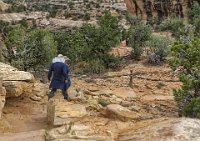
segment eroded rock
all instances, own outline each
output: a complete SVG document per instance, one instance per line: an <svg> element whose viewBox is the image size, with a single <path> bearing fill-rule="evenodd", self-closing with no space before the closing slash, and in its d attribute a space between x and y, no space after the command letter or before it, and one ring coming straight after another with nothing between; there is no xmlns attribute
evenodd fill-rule
<svg viewBox="0 0 200 141"><path fill-rule="evenodd" d="M29 72L19 71L15 68L9 65L2 63L0 63L0 76L3 80L3 86L5 87L6 91L6 97L17 97L24 93L31 93L32 91L35 80L34 76L30 73Z"/></svg>
<svg viewBox="0 0 200 141"><path fill-rule="evenodd" d="M131 111L128 109L120 105L116 104L111 104L109 105L108 105L105 113L104 114L104 115L109 117L118 119L123 121L130 120L136 120L140 119L140 116L138 112Z"/></svg>
<svg viewBox="0 0 200 141"><path fill-rule="evenodd" d="M144 126L138 130L133 130L126 132L122 133L119 135L117 140L120 141L128 141L132 140L137 141L191 141L199 141L200 139L200 120L196 119L182 118L179 118L175 119L169 119L163 122L164 121L147 126L149 127Z"/></svg>
<svg viewBox="0 0 200 141"><path fill-rule="evenodd" d="M55 128L51 130L48 132L47 133L46 139L48 140L55 141L114 141L108 137L96 134L94 130L89 126L84 125L82 124L78 124L70 123L70 124L57 128Z"/></svg>

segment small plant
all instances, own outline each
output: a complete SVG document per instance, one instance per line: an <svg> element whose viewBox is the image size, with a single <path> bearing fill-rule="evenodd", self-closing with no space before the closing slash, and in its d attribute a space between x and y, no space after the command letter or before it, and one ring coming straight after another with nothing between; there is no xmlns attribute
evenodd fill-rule
<svg viewBox="0 0 200 141"><path fill-rule="evenodd" d="M160 89L164 86L166 85L164 83L160 81L161 82L158 82L156 86L159 90Z"/></svg>
<svg viewBox="0 0 200 141"><path fill-rule="evenodd" d="M152 64L159 64L163 61L164 61L167 56L169 52L169 47L172 43L172 42L168 37L160 36L152 36L150 40L148 41L147 45L150 49L151 53L148 58L148 62Z"/></svg>
<svg viewBox="0 0 200 141"><path fill-rule="evenodd" d="M71 16L71 14L69 12L65 11L64 15L65 19L72 17Z"/></svg>
<svg viewBox="0 0 200 141"><path fill-rule="evenodd" d="M90 19L90 14L88 13L86 13L83 18L85 21L91 20Z"/></svg>

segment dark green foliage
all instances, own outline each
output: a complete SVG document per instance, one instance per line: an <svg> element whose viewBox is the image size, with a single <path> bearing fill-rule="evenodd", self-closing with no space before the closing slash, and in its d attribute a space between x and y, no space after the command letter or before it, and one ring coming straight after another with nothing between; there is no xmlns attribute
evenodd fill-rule
<svg viewBox="0 0 200 141"><path fill-rule="evenodd" d="M165 60L165 56L166 58L169 52L169 47L172 43L172 41L168 38L164 36L152 36L150 40L148 41L147 45L150 49L151 53L148 58L148 62L154 64L158 64ZM158 58L155 58L156 57Z"/></svg>
<svg viewBox="0 0 200 141"><path fill-rule="evenodd" d="M180 76L180 80L182 83L181 89L177 90L174 91L174 95L180 111L180 114L183 115L193 117L199 117L200 113L199 108L200 86L200 39L196 38L186 43L180 42L176 42L171 49L173 57L174 57L171 63L172 68L176 69L176 68L180 66L185 69L181 72Z"/></svg>
<svg viewBox="0 0 200 141"><path fill-rule="evenodd" d="M173 36L176 36L174 37L179 38L181 34L181 30L184 26L184 23L182 19L176 18L170 18L172 19L167 19L162 22L159 27L161 31L165 31L167 30L172 32Z"/></svg>
<svg viewBox="0 0 200 141"><path fill-rule="evenodd" d="M199 19L200 13L200 5L196 2L194 2L192 6L188 11L188 18L190 19L189 22L189 23L193 24L191 23L195 23L194 22L198 17Z"/></svg>
<svg viewBox="0 0 200 141"><path fill-rule="evenodd" d="M9 55L7 59L11 62L10 63L21 70L25 70L26 71L31 69L38 70L45 68L47 64L49 64L53 57L55 56L56 52L56 43L55 43L52 35L46 30L39 29L33 30L29 32L25 28L21 27L15 27L14 29L9 32L5 42L6 47L7 47Z"/></svg>
<svg viewBox="0 0 200 141"><path fill-rule="evenodd" d="M85 21L91 20L90 19L90 14L88 13L86 13L83 18Z"/></svg>
<svg viewBox="0 0 200 141"><path fill-rule="evenodd" d="M62 53L70 58L73 65L81 67L84 73L85 72L100 73L105 71L106 69L114 67L117 65L119 60L115 57L109 54L112 48L116 46L119 42L120 36L120 32L119 28L118 21L115 17L112 17L110 13L106 12L104 16L102 17L98 23L99 25L98 27L88 24L82 25L84 26L79 29L74 30L70 33L57 33L55 34L55 38L58 43L58 52Z"/></svg>
<svg viewBox="0 0 200 141"><path fill-rule="evenodd" d="M20 23L23 27L28 28L28 25L27 20L28 19L24 18L20 21Z"/></svg>
<svg viewBox="0 0 200 141"><path fill-rule="evenodd" d="M132 25L129 30L128 33L128 41L132 48L133 48L133 52L132 57L137 60L139 60L142 54L142 49L145 45L147 40L148 41L150 39L152 31L151 27L148 25L146 25L139 20L135 18L131 18L133 19L129 20Z"/></svg>
<svg viewBox="0 0 200 141"><path fill-rule="evenodd" d="M51 18L55 18L57 13L57 10L56 9L53 9L49 10L49 17Z"/></svg>
<svg viewBox="0 0 200 141"><path fill-rule="evenodd" d="M66 19L71 17L71 14L69 12L65 11L64 16Z"/></svg>
<svg viewBox="0 0 200 141"><path fill-rule="evenodd" d="M10 24L8 22L0 21L0 32L4 40L6 38L7 34L11 29Z"/></svg>
<svg viewBox="0 0 200 141"><path fill-rule="evenodd" d="M196 98L192 98L191 101L192 102L190 102L186 105L185 106L183 113L185 116L195 118L200 118L200 97Z"/></svg>
<svg viewBox="0 0 200 141"><path fill-rule="evenodd" d="M195 27L195 34L198 36L200 36L200 7L199 3L195 2L194 3L191 9L189 9L188 14L188 16L189 20L190 18L189 23L194 25Z"/></svg>
<svg viewBox="0 0 200 141"><path fill-rule="evenodd" d="M25 6L21 4L14 3L10 6L12 7L10 7L5 11L10 13L15 12L22 12L26 11L26 6Z"/></svg>

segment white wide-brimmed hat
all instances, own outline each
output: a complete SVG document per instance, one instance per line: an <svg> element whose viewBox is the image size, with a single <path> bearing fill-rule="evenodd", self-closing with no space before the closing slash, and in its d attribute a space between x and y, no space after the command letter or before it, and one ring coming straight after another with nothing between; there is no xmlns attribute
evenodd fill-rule
<svg viewBox="0 0 200 141"><path fill-rule="evenodd" d="M60 58L64 56L62 54L58 54L57 58L58 57Z"/></svg>

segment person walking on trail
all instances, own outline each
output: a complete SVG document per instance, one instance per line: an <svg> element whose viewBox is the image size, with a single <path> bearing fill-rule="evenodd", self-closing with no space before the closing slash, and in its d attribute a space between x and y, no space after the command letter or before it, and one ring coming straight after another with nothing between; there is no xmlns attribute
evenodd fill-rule
<svg viewBox="0 0 200 141"><path fill-rule="evenodd" d="M57 89L61 89L62 91L63 97L64 95L64 99L69 100L68 97L68 95L66 91L66 85L68 82L68 75L69 71L68 67L64 64L64 59L62 54L59 54L58 57L54 58L52 63L49 69L48 74L48 79L50 83L51 92L50 92L48 96L48 100L54 96Z"/></svg>

